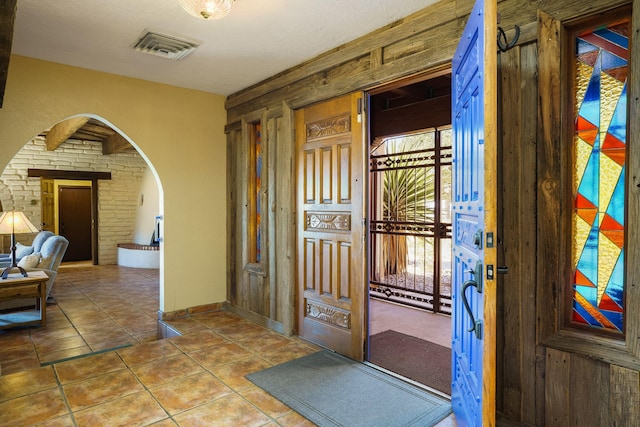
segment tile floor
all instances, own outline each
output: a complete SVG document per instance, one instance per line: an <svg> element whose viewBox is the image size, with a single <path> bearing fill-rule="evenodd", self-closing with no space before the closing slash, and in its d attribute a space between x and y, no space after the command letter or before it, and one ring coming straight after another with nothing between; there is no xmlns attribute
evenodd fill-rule
<svg viewBox="0 0 640 427"><path fill-rule="evenodd" d="M157 271L132 269L115 266L61 268L54 290L57 305L48 306L47 328L24 328L0 332L0 426L110 426L119 425L190 426L194 425L221 426L309 426L314 425L245 379L246 374L317 351L318 347L294 337L285 337L227 312L205 313L171 323L184 335L164 340L155 340L158 282ZM451 415L439 427L456 426ZM59 361L90 352L100 352L91 356Z"/></svg>
<svg viewBox="0 0 640 427"><path fill-rule="evenodd" d="M74 264L60 268L51 294L57 303L47 305L47 326L43 328L26 328L0 332L0 373L4 375L26 369L39 367L41 363L47 363L111 348L156 340L157 334L157 312L159 305L159 283L158 270L125 268L117 266L88 266Z"/></svg>

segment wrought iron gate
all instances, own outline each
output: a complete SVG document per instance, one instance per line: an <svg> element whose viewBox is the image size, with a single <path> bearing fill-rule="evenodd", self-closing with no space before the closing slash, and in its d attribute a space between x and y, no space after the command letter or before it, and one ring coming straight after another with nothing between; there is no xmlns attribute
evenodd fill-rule
<svg viewBox="0 0 640 427"><path fill-rule="evenodd" d="M426 130L415 134L386 138L373 149L370 156L370 296L388 300L440 313L451 314L451 226L450 205L451 183L451 127Z"/></svg>

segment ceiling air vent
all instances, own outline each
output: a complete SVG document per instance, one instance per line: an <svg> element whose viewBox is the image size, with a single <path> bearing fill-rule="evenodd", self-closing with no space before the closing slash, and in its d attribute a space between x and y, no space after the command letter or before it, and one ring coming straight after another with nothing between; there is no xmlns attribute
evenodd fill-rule
<svg viewBox="0 0 640 427"><path fill-rule="evenodd" d="M199 43L174 36L160 33L149 29L145 29L137 40L132 45L133 49L140 52L151 54L174 60L180 60L189 54L199 46Z"/></svg>

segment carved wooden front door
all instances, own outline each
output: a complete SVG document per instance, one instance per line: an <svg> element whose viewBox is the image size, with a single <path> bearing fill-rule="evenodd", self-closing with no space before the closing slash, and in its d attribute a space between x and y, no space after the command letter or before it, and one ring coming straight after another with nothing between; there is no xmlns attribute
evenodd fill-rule
<svg viewBox="0 0 640 427"><path fill-rule="evenodd" d="M358 115L357 109L363 94L357 93L311 106L296 112L296 131L298 171L297 200L297 291L298 335L356 360L363 360L364 335L365 273L366 258L364 248L364 141L362 115Z"/></svg>
<svg viewBox="0 0 640 427"><path fill-rule="evenodd" d="M452 71L453 180L452 210L453 222L453 262L452 405L459 426L495 426L496 309L496 280L497 174L496 152L497 148L497 68L496 37L497 19L496 0L477 0L453 58Z"/></svg>

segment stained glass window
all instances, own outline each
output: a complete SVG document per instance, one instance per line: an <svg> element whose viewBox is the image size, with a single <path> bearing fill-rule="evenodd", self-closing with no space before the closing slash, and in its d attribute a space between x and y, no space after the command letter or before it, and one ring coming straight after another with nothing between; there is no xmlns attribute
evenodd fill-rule
<svg viewBox="0 0 640 427"><path fill-rule="evenodd" d="M625 170L627 127L627 82L629 54L629 22L625 20L605 27L579 34L576 38L576 75L575 88L576 116L574 132L574 184L572 224L573 228L572 252L573 272L571 322L598 329L622 333L624 329L624 309L625 287L624 273L625 215Z"/></svg>

